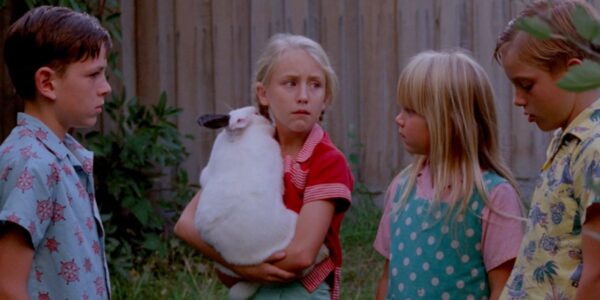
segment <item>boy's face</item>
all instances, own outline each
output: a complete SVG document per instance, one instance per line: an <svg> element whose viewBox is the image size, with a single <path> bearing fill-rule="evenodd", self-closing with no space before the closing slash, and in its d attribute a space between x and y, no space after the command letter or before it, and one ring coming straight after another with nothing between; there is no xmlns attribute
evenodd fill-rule
<svg viewBox="0 0 600 300"><path fill-rule="evenodd" d="M101 114L105 96L111 92L111 88L106 78L107 58L106 48L102 47L98 57L72 63L67 66L62 76L58 74L54 79L56 116L58 123L66 132L71 128L85 128L94 126L99 115Z"/></svg>
<svg viewBox="0 0 600 300"><path fill-rule="evenodd" d="M518 58L518 48L509 44L503 49L501 62L505 73L514 87L514 97L513 104L523 108L525 117L531 122L535 122L538 127L544 131L549 131L561 128L565 129L575 116L573 114L575 101L574 94L564 90L556 86L556 82L565 74L566 70L562 70L551 73Z"/></svg>

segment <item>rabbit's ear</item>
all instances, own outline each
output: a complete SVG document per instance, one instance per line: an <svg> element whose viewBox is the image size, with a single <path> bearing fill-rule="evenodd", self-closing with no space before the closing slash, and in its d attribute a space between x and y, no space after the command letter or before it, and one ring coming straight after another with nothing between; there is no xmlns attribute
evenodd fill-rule
<svg viewBox="0 0 600 300"><path fill-rule="evenodd" d="M225 127L229 124L230 115L220 114L206 114L201 116L197 119L197 123L201 126L212 129L217 129Z"/></svg>

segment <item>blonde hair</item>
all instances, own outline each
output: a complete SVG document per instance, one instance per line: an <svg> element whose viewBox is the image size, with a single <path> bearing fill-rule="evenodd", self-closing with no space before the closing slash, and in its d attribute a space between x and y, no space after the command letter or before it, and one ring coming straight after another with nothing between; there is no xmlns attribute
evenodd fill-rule
<svg viewBox="0 0 600 300"><path fill-rule="evenodd" d="M475 188L487 205L487 194L483 177L483 170L492 171L503 177L516 188L516 184L510 171L502 159L499 149L496 110L494 104L493 92L488 78L482 67L472 58L459 50L442 52L430 51L423 52L412 58L399 77L397 89L397 98L401 107L411 109L426 120L429 130L431 149L429 155L418 155L410 167L410 175L398 206L403 205L415 184L418 173L423 165L429 161L434 191L434 205L439 205L447 188L451 186L448 198L450 205L449 213L453 212L456 205L460 205L457 216L464 211Z"/></svg>
<svg viewBox="0 0 600 300"><path fill-rule="evenodd" d="M599 51L594 45L580 36L571 20L571 14L576 6L581 6L592 18L599 20L597 12L586 1L570 0L554 0L550 1L535 1L531 3L514 19L508 25L498 38L494 53L495 59L500 63L505 47L518 43L519 50L517 54L520 60L552 74L556 70L561 70L567 68L567 61L572 58L585 59L591 55L577 45L586 45L595 52ZM542 40L536 38L524 32L520 32L516 26L517 22L527 17L537 17L545 20L554 32L569 38L567 39L558 37Z"/></svg>
<svg viewBox="0 0 600 300"><path fill-rule="evenodd" d="M323 70L325 76L326 94L326 98L327 104L330 104L334 97L337 89L337 77L328 57L326 53L320 44L304 36L284 33L280 33L272 36L269 40L266 46L258 60L251 93L255 94L255 100L259 108L260 113L269 119L268 107L260 104L259 100L255 93L257 84L261 83L265 86L269 85L272 75L273 70L279 59L285 53L292 50L303 50L317 62Z"/></svg>

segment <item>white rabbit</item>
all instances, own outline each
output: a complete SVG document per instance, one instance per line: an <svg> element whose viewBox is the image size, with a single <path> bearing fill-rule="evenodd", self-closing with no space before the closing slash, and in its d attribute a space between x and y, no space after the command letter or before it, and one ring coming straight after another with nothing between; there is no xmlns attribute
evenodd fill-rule
<svg viewBox="0 0 600 300"><path fill-rule="evenodd" d="M283 163L278 142L273 138L274 128L267 119L257 113L257 108L249 106L230 111L227 127L219 133L214 143L208 163L201 173L200 182L202 187L201 196L195 215L195 224L205 242L214 247L228 263L238 265L251 265L261 263L273 253L284 249L293 238L297 214L286 208L283 202ZM230 299L246 299L252 296L260 285L248 282L240 282L232 287L229 292ZM222 272L232 276L238 276L224 267L217 265Z"/></svg>

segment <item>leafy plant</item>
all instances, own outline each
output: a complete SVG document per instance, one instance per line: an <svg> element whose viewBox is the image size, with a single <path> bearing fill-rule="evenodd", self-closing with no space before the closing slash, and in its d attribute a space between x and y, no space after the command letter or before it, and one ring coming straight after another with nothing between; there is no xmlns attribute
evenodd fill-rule
<svg viewBox="0 0 600 300"><path fill-rule="evenodd" d="M124 92L120 96L113 94L112 99L105 104L106 112L116 124L116 129L107 133L91 132L82 137L85 144L96 154L95 175L97 197L108 233L107 248L112 257L122 259L112 266L123 275L131 263L123 260L157 251L160 256L165 256L167 251L166 243L161 242L170 236L178 212L182 210L183 203L192 197L192 190L188 183L188 175L179 165L188 155L182 143L182 138L175 124L169 120L179 113L180 109L171 107L166 104L166 94L162 94L158 103L150 108L140 105L135 97L127 100ZM160 187L166 183L166 188Z"/></svg>
<svg viewBox="0 0 600 300"><path fill-rule="evenodd" d="M589 55L590 59L584 59L582 64L570 68L564 77L559 80L557 84L559 87L569 91L580 92L594 89L600 87L600 53L594 49L600 49L600 22L596 19L584 8L577 3L570 16L573 23L580 38L571 36L551 26L549 19L537 16L524 17L518 20L515 24L516 28L542 40L553 38L566 40L576 45ZM579 39L582 38L584 42Z"/></svg>

